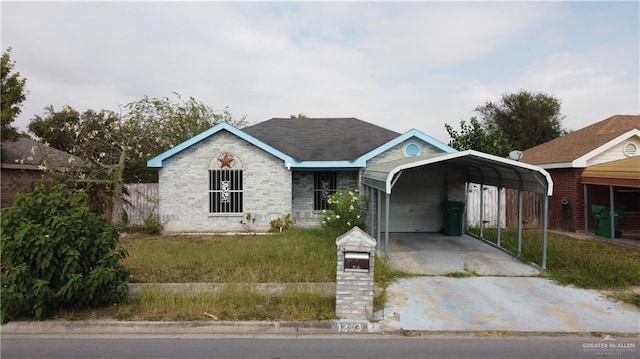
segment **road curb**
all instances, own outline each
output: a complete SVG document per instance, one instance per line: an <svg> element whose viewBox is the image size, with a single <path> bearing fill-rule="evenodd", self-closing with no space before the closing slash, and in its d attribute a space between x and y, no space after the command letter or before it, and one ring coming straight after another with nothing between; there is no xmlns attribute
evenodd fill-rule
<svg viewBox="0 0 640 359"><path fill-rule="evenodd" d="M171 322L101 320L97 321L92 320L86 321L65 321L52 320L48 321L36 322L23 321L9 322L1 327L2 334L141 334L244 334L248 335L257 334L271 334L294 335L311 333L316 334L327 334L334 333L334 323L330 321L324 322L286 322L252 321L241 322L229 321L221 321L195 322L191 321Z"/></svg>
<svg viewBox="0 0 640 359"><path fill-rule="evenodd" d="M492 338L503 337L550 336L557 337L602 337L611 336L619 338L640 338L640 333L609 332L605 333L595 332L542 332L520 331L444 331L412 330L381 328L378 324L365 321L347 321L343 320L329 321L297 322L249 321L185 321L173 322L98 320L76 321L50 320L46 321L16 321L5 324L0 327L1 335L74 336L81 335L85 336L168 335L204 335L208 336L225 335L257 336L262 335L288 336L317 335L323 336L332 335L365 334L365 336L378 335L413 337L456 336L467 336Z"/></svg>

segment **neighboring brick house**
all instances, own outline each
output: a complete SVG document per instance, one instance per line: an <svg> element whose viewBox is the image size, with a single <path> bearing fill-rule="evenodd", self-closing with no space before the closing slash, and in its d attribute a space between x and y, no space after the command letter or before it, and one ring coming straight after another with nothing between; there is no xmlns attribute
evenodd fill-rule
<svg viewBox="0 0 640 359"><path fill-rule="evenodd" d="M2 143L2 159L0 167L0 189L1 199L0 208L5 208L11 206L13 201L14 196L18 193L31 193L35 183L49 177L43 170L43 155L48 156L47 162L57 167L63 167L67 165L69 158L76 158L65 152L45 146L41 143L35 141L29 138L23 137L13 141Z"/></svg>
<svg viewBox="0 0 640 359"><path fill-rule="evenodd" d="M550 202L549 213L551 227L560 228L572 231L585 231L585 214L588 225L587 231L593 231L595 221L590 206L594 204L609 206L611 192L613 195L615 205L625 205L625 215L620 221L620 230L640 231L640 168L637 164L636 157L640 156L640 115L616 115L560 137L548 142L524 151L521 161L539 166L545 169L551 174L554 184L554 193ZM621 163L615 170L603 171L601 165ZM593 170L601 173L594 177L586 173Z"/></svg>

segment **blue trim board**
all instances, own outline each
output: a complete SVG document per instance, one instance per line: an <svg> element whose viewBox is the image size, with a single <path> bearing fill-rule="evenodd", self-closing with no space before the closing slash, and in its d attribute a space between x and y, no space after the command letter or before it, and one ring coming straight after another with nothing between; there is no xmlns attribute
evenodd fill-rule
<svg viewBox="0 0 640 359"><path fill-rule="evenodd" d="M219 132L225 130L244 140L277 157L290 164L298 163L293 158L272 147L225 122L226 123L221 123L189 139L153 158L147 161L147 166L150 167L159 168L163 167L163 161L180 152Z"/></svg>
<svg viewBox="0 0 640 359"><path fill-rule="evenodd" d="M286 166L292 168L303 168L307 169L320 168L328 169L329 168L365 168L368 160L409 139L414 137L421 140L434 147L446 153L452 153L457 151L441 142L415 129L413 129L352 161L297 161L292 157L278 150L235 127L227 123L221 123L199 134L158 155L147 161L147 167L162 168L165 160L180 152L221 131L225 130L284 161Z"/></svg>

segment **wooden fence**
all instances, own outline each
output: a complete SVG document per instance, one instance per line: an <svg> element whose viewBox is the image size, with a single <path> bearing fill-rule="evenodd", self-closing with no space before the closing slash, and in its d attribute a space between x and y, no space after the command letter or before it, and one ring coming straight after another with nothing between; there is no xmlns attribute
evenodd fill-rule
<svg viewBox="0 0 640 359"><path fill-rule="evenodd" d="M523 192L523 228L542 228L543 208L544 194L528 192ZM518 224L518 191L513 189L502 189L499 194L501 197L500 220L502 227L513 228L517 228ZM483 198L482 219L487 227L496 227L498 215L498 191L497 187L484 185ZM467 226L480 227L480 185L476 184L470 183L468 187L466 211L467 213Z"/></svg>
<svg viewBox="0 0 640 359"><path fill-rule="evenodd" d="M159 193L159 188L158 183L137 183L135 184L126 184L125 186L126 192L124 197L125 201L124 209L127 216L128 225L142 225L147 218L152 215L158 215Z"/></svg>

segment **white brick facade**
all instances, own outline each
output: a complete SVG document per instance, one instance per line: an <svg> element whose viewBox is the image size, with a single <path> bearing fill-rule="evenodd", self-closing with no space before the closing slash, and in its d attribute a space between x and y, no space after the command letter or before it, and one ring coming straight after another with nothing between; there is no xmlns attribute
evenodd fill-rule
<svg viewBox="0 0 640 359"><path fill-rule="evenodd" d="M255 231L266 231L270 229L269 221L292 212L292 172L286 168L284 162L274 156L226 131L221 131L165 160L165 164L160 170L159 178L160 190L160 215L165 227L165 232L233 232L246 230L240 223L246 213L250 213L257 219L254 226ZM209 213L208 192L208 169L217 169L217 156L224 152L233 154L235 158L235 169L243 169L243 186L244 190L243 213L231 214L217 214Z"/></svg>
<svg viewBox="0 0 640 359"><path fill-rule="evenodd" d="M221 131L165 159L159 174L160 217L163 222L166 233L193 232L239 232L249 230L240 223L249 212L257 220L250 229L259 233L270 230L270 221L290 213L298 227L318 227L323 213L314 210L314 171L289 169L283 160L228 131ZM243 208L241 213L209 213L209 169L218 169L217 157L223 153L228 153L234 156L234 169L243 169ZM422 154L436 152L429 144L419 139L412 137L367 161L367 166L404 157L404 145L411 142L418 145ZM337 191L363 190L360 178L362 170L337 170Z"/></svg>

